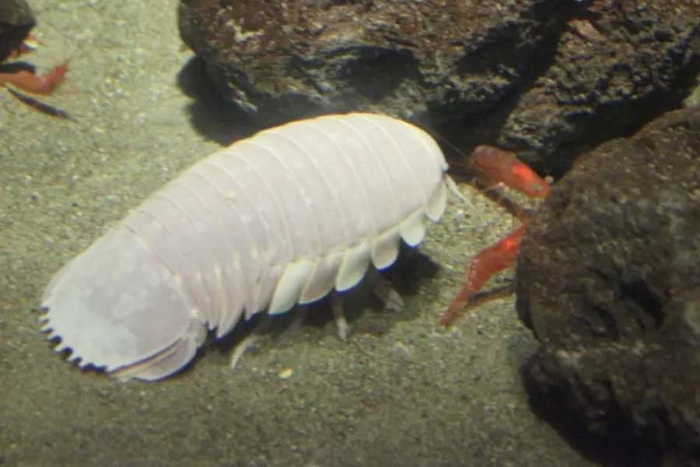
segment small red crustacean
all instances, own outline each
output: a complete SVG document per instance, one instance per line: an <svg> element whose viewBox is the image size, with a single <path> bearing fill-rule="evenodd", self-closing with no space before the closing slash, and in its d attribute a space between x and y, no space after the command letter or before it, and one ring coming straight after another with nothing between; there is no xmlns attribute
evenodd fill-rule
<svg viewBox="0 0 700 467"><path fill-rule="evenodd" d="M47 95L52 93L63 81L68 70L68 60L54 68L46 74L39 76L32 65L24 62L3 63L8 59L15 59L35 49L36 40L29 34L36 22L33 14L28 4L23 0L1 0L0 5L0 86L10 85L18 90L37 95ZM13 96L37 109L56 116L66 116L63 112L56 110L23 95L16 90L10 89Z"/></svg>
<svg viewBox="0 0 700 467"><path fill-rule="evenodd" d="M516 260L522 238L533 213L529 210L517 208L517 204L501 195L496 198L521 220L521 224L497 243L484 249L473 258L465 276L465 283L440 320L440 325L447 326L455 321L466 304L485 284L495 274L513 265ZM534 198L546 198L550 192L550 185L525 164L517 159L513 154L491 146L478 146L473 152L469 160L480 182L488 191L503 185Z"/></svg>

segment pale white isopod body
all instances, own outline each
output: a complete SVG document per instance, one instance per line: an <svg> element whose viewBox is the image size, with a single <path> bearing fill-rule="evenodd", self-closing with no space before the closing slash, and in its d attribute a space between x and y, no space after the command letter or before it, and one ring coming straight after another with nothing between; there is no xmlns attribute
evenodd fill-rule
<svg viewBox="0 0 700 467"><path fill-rule="evenodd" d="M436 142L420 128L387 116L361 113L325 116L282 125L237 142L196 164L133 210L126 218L60 270L46 288L43 297L45 327L51 338L61 338L56 350L71 349L71 360L119 373L128 370L129 376L151 381L170 375L188 363L210 329L219 337L229 332L243 315L247 318L258 312L281 313L296 305L318 300L334 289L342 291L353 287L362 279L371 261L380 270L395 262L401 238L415 247L424 237L424 218L439 219L446 205L446 161Z"/></svg>

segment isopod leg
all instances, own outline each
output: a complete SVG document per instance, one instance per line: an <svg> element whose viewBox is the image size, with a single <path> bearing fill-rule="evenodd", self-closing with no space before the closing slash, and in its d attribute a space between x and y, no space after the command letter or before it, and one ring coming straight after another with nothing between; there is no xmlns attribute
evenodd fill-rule
<svg viewBox="0 0 700 467"><path fill-rule="evenodd" d="M338 335L341 340L346 341L351 332L351 328L348 323L345 317L343 302L342 297L337 292L333 291L330 295L329 300L337 328Z"/></svg>
<svg viewBox="0 0 700 467"><path fill-rule="evenodd" d="M388 279L376 272L373 278L372 276L372 287L374 295L382 302L384 310L393 312L397 312L403 310L403 300L401 296L394 288Z"/></svg>
<svg viewBox="0 0 700 467"><path fill-rule="evenodd" d="M268 331L273 319L272 315L266 314L261 317L259 322L249 335L240 341L234 348L231 355L230 366L232 371L236 369L238 364L246 352L256 346L260 340ZM298 330L301 325L304 321L308 313L309 309L307 305L298 305L289 313L293 313L292 317L292 321L287 331L292 332Z"/></svg>
<svg viewBox="0 0 700 467"><path fill-rule="evenodd" d="M271 320L271 315L266 314L261 317L259 322L250 334L243 339L235 346L231 355L230 365L231 371L235 370L243 355L249 350L254 347L270 326Z"/></svg>
<svg viewBox="0 0 700 467"><path fill-rule="evenodd" d="M385 310L390 311L400 311L403 307L403 301L400 295L385 277L375 271L368 271L368 275L367 279L370 281L374 295L381 301ZM346 342L352 330L346 319L342 295L335 291L329 294L329 301L336 325L339 338Z"/></svg>
<svg viewBox="0 0 700 467"><path fill-rule="evenodd" d="M473 295L478 292L493 275L511 266L515 261L525 229L524 222L503 239L496 244L483 250L474 257L466 273L466 282L450 305L447 311L440 320L440 324L444 326L450 325L458 316L464 306Z"/></svg>

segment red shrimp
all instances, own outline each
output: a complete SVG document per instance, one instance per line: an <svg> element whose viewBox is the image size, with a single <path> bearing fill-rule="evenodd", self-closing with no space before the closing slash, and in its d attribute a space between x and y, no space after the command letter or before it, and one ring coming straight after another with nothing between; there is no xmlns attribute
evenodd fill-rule
<svg viewBox="0 0 700 467"><path fill-rule="evenodd" d="M469 300L482 289L486 282L495 274L511 266L516 260L519 249L520 243L527 227L527 221L523 221L518 227L497 243L484 249L474 257L465 275L465 283L440 320L440 325L447 326L453 323ZM545 198L549 193L551 188L548 183L522 162L516 159L513 154L491 146L478 146L471 155L471 162L480 175L489 186L503 184L534 198Z"/></svg>
<svg viewBox="0 0 700 467"><path fill-rule="evenodd" d="M19 69L15 71L7 72L0 72L0 85L9 84L23 91L39 95L49 95L62 83L68 70L68 64L68 60L52 69L49 73L39 76L29 69Z"/></svg>

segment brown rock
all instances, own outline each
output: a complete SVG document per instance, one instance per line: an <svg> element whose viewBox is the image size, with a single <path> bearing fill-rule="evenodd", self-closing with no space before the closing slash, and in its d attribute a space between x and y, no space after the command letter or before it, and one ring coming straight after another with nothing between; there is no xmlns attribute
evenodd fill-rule
<svg viewBox="0 0 700 467"><path fill-rule="evenodd" d="M568 410L561 415L570 419L576 413L590 431L608 435L620 430L621 423L641 443L682 454L682 459L700 455L700 234L700 107L666 114L629 139L613 140L590 153L557 185L528 228L518 260L516 277L517 307L522 320L532 329L541 344L526 375L536 395L558 396Z"/></svg>
<svg viewBox="0 0 700 467"><path fill-rule="evenodd" d="M30 7L25 0L3 0L0 3L0 63L7 59L11 53L17 50L25 39L35 24L35 19Z"/></svg>
<svg viewBox="0 0 700 467"><path fill-rule="evenodd" d="M516 0L491 2L444 0L425 2L409 1L295 0L283 2L188 0L181 0L179 18L182 39L207 63L207 69L226 99L249 111L269 114L271 119L299 118L307 114L343 110L375 110L414 119L429 111L441 117L463 116L495 105L513 91L529 61L547 39L551 41L562 25L559 0Z"/></svg>
<svg viewBox="0 0 700 467"><path fill-rule="evenodd" d="M224 99L258 118L263 126L314 114L350 110L371 110L390 114L426 124L464 151L478 144L494 144L515 151L530 164L556 175L563 173L577 154L610 138L627 135L665 111L679 106L700 71L700 4L694 0L586 1L568 0L502 0L488 1L437 0L428 2L405 0L298 0L261 2L257 0L181 0L178 14L182 39L199 55Z"/></svg>
<svg viewBox="0 0 700 467"><path fill-rule="evenodd" d="M572 156L611 138L633 133L641 126L667 111L678 107L691 88L700 68L700 3L694 0L638 0L632 1L591 1L584 4L574 12L563 29L551 64L535 81L531 88L523 90L517 105L508 115L498 135L498 142L501 146L518 148L520 156L543 164L549 171L558 173L567 168Z"/></svg>

